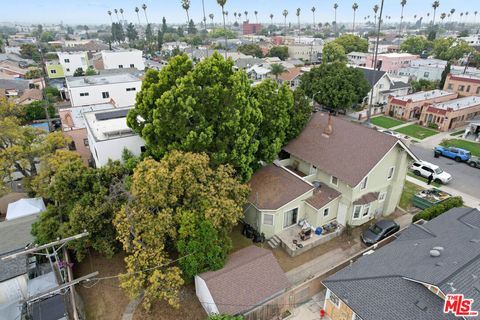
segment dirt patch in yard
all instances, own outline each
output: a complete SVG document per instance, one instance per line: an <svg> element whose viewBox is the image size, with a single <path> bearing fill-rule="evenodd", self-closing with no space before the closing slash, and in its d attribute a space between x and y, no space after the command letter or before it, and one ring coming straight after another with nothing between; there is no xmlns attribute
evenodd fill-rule
<svg viewBox="0 0 480 320"><path fill-rule="evenodd" d="M87 320L116 320L121 319L123 312L129 301L129 299L122 289L118 285L119 283L117 278L112 279L103 280L94 285L90 288L85 288L92 284L77 285L76 288L83 302ZM110 276L125 272L124 261L124 253L119 253L108 259L95 252L91 251L90 255L88 254L82 262L74 265L74 276L77 278L95 271L99 271L98 277Z"/></svg>
<svg viewBox="0 0 480 320"><path fill-rule="evenodd" d="M178 309L173 308L164 302L156 302L152 304L152 308L147 314L140 304L134 315L134 320L169 320L180 319L199 320L203 320L207 318L207 315L199 301L196 295L194 284L190 284L183 287L180 293L180 308Z"/></svg>

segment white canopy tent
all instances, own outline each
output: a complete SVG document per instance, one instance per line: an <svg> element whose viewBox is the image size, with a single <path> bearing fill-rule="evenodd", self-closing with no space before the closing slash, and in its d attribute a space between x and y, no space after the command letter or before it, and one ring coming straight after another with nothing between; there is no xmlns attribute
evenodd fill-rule
<svg viewBox="0 0 480 320"><path fill-rule="evenodd" d="M46 208L42 198L25 198L9 204L7 209L6 220L11 220L31 215L35 215L40 213L46 210Z"/></svg>

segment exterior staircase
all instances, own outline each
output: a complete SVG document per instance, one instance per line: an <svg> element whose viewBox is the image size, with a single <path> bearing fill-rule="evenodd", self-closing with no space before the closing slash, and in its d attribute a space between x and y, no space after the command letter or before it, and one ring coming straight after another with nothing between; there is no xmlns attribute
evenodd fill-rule
<svg viewBox="0 0 480 320"><path fill-rule="evenodd" d="M280 238L275 235L274 236L267 241L267 242L272 249L274 249L278 247L281 243L281 242Z"/></svg>

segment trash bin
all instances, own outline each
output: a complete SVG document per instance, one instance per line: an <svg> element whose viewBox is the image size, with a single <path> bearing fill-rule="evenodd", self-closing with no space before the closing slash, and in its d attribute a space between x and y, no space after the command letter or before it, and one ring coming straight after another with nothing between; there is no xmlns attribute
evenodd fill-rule
<svg viewBox="0 0 480 320"><path fill-rule="evenodd" d="M322 229L321 227L317 227L315 230L315 234L317 235L321 235L323 230Z"/></svg>

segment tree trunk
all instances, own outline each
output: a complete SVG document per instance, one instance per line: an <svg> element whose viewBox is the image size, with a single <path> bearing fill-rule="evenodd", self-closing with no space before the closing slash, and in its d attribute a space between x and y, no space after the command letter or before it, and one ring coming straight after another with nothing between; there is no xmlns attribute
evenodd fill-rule
<svg viewBox="0 0 480 320"><path fill-rule="evenodd" d="M222 5L222 10L223 24L225 40L225 60L227 60L227 53L228 43L226 30L225 17L224 7Z"/></svg>

